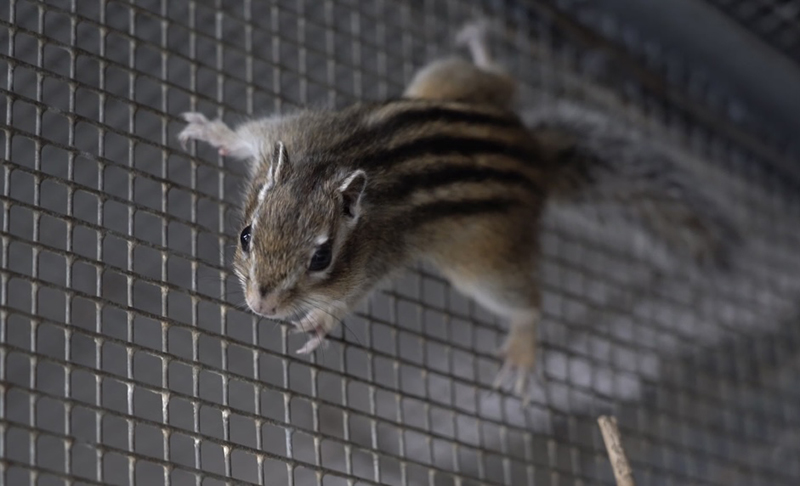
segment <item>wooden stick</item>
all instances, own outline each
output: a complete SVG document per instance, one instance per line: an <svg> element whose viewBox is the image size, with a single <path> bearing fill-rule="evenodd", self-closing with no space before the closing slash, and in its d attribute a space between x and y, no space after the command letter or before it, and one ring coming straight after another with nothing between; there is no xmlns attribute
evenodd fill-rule
<svg viewBox="0 0 800 486"><path fill-rule="evenodd" d="M635 486L633 474L621 443L621 439L617 424L616 418L612 416L599 416L598 422L612 467L616 481L617 486Z"/></svg>

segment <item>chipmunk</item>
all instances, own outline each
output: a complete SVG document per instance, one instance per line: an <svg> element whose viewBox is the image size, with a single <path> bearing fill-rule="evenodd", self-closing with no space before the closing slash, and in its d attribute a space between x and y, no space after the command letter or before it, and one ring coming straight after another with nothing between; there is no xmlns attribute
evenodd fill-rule
<svg viewBox="0 0 800 486"><path fill-rule="evenodd" d="M375 103L362 103L337 111L306 111L248 121L232 129L219 120L210 121L200 113L184 113L188 125L179 134L180 141L199 140L218 148L221 154L249 162L249 176L234 264L248 307L258 315L280 320L302 315L292 323L312 336L297 353L312 353L336 325L386 277L418 259L430 262L460 291L511 323L501 353L504 359L494 387L510 383L516 393L525 397L534 365L541 296L537 275L540 219L548 199L577 197L594 191L631 208L641 203L642 222L664 236L683 230L698 235L704 249L714 254L730 235L724 218L669 170L661 155L657 165L649 165L648 150L629 150L628 141L617 136L604 152L602 134L585 138L569 119L526 126L512 109L516 83L488 55L485 29L473 26L463 30L458 40L469 47L473 62L455 58L436 61L418 72L399 99Z"/></svg>

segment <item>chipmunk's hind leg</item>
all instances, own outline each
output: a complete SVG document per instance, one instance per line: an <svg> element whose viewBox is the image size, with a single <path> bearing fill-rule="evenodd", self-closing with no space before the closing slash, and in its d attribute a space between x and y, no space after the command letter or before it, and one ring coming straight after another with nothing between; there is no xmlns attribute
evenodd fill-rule
<svg viewBox="0 0 800 486"><path fill-rule="evenodd" d="M469 296L486 309L510 321L510 328L505 340L499 351L504 363L494 383L495 388L510 386L526 405L529 400L529 388L534 376L537 342L537 328L540 317L541 294L537 270L539 257L538 239L534 231L524 232L519 229L537 216L527 211L521 211L504 218L488 218L471 222L466 228L461 222L440 228L443 234L459 234L458 242L431 249L432 261L458 290Z"/></svg>
<svg viewBox="0 0 800 486"><path fill-rule="evenodd" d="M499 351L503 360L503 364L493 383L493 388L500 388L511 382L514 393L522 399L524 406L530 401L530 383L533 376L536 363L537 337L537 329L540 316L538 311L531 310L531 312L513 317L510 322L510 327L504 342Z"/></svg>
<svg viewBox="0 0 800 486"><path fill-rule="evenodd" d="M504 109L510 109L515 95L516 81L504 72L501 66L493 61L488 45L489 23L482 21L465 25L456 38L457 44L468 48L472 58L472 62L457 58L449 58L435 61L422 68L414 77L403 95L409 98L449 101L458 101L479 104L489 104Z"/></svg>

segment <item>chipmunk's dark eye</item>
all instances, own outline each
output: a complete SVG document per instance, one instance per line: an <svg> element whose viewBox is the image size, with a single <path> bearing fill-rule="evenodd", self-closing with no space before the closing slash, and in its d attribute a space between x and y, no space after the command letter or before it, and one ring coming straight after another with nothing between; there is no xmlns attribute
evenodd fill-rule
<svg viewBox="0 0 800 486"><path fill-rule="evenodd" d="M314 272L318 272L326 269L330 265L332 258L332 241L329 240L317 247L317 248L311 259L309 266L309 271Z"/></svg>
<svg viewBox="0 0 800 486"><path fill-rule="evenodd" d="M240 235L240 241L242 249L245 253L250 251L251 232L252 230L251 225L249 225L243 229Z"/></svg>

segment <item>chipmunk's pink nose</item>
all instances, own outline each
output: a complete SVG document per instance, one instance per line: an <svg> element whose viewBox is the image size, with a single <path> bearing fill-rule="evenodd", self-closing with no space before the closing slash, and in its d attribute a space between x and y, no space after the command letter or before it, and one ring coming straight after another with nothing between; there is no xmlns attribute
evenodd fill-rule
<svg viewBox="0 0 800 486"><path fill-rule="evenodd" d="M278 300L276 295L273 293L261 298L261 304L262 310L265 315L272 316L276 315L278 306L277 303Z"/></svg>
<svg viewBox="0 0 800 486"><path fill-rule="evenodd" d="M278 312L278 295L274 292L269 292L263 287L258 287L252 286L246 293L246 302L252 311L260 315L267 317L274 317Z"/></svg>

